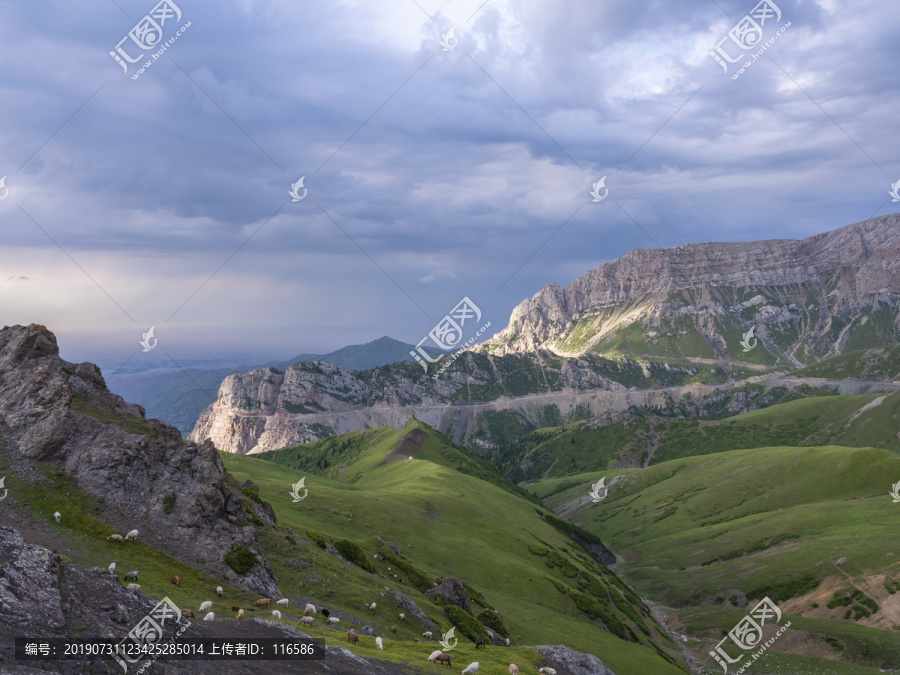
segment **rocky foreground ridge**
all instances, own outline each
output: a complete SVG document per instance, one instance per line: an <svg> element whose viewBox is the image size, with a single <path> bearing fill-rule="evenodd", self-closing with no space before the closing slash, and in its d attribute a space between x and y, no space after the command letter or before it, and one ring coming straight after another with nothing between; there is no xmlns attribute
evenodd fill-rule
<svg viewBox="0 0 900 675"><path fill-rule="evenodd" d="M155 420L145 420L143 408L128 403L108 391L98 367L90 363L74 364L61 360L55 336L43 326L9 326L0 330L0 447L4 460L17 474L41 482L42 474L34 469L33 460L52 462L77 481L78 488L98 499L103 511L98 517L125 532L137 528L141 538L181 559L191 561L229 584L270 597L281 597L274 577L264 558L254 528L242 525L251 521L241 490L226 485L226 472L212 443L198 445L183 441L178 430ZM247 546L256 556L256 562L245 575L237 575L223 560L233 544ZM274 524L274 512L258 509L258 516Z"/></svg>

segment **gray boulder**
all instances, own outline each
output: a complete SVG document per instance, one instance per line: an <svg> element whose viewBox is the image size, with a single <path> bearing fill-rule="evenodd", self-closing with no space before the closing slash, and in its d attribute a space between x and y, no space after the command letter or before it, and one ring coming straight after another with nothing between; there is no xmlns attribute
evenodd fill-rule
<svg viewBox="0 0 900 675"><path fill-rule="evenodd" d="M454 605L470 613L471 601L467 592L461 581L457 579L448 577L444 579L440 585L425 592L426 596L434 600L438 594L442 596L444 603Z"/></svg>

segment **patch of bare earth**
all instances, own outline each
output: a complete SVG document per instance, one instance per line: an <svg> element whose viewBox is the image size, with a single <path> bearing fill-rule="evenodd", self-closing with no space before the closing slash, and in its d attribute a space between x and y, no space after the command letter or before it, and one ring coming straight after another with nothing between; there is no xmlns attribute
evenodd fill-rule
<svg viewBox="0 0 900 675"><path fill-rule="evenodd" d="M377 466L382 466L391 464L406 460L410 457L415 457L421 446L422 441L425 437L425 432L420 429L414 429L403 438L397 444L385 457Z"/></svg>

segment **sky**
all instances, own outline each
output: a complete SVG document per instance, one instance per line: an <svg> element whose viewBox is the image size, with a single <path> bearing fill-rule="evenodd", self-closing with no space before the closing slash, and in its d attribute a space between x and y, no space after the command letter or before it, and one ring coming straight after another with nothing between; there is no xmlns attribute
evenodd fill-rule
<svg viewBox="0 0 900 675"><path fill-rule="evenodd" d="M196 1L97 0L77 3L52 1L39 3L0 1L0 225L0 324L44 324L54 332L68 360L287 358L299 353L324 353L386 335L416 344L465 296L478 306L491 335L504 327L514 306L550 283L563 284L633 248L670 247L695 242L801 238L900 210L888 192L900 180L899 17L895 0L779 0L758 5L742 0L561 0L458 0ZM145 353L139 343L152 325L157 348Z"/></svg>

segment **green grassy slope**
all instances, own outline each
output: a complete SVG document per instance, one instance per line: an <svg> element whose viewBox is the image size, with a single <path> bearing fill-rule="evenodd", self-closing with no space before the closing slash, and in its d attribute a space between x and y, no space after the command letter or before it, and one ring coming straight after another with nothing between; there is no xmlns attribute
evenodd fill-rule
<svg viewBox="0 0 900 675"><path fill-rule="evenodd" d="M873 378L894 380L900 378L900 345L890 345L883 347L863 350L847 351L840 355L823 360L796 371L792 374L802 377L850 378Z"/></svg>

